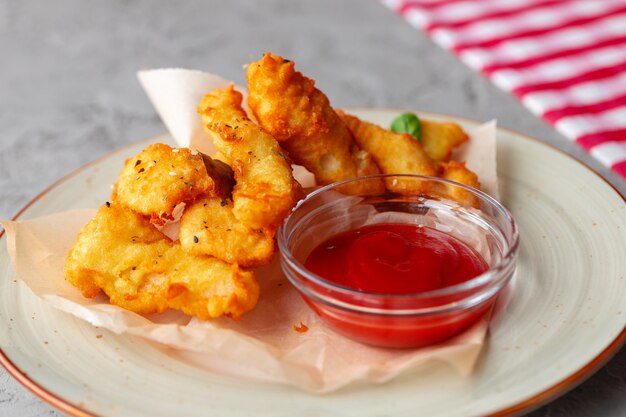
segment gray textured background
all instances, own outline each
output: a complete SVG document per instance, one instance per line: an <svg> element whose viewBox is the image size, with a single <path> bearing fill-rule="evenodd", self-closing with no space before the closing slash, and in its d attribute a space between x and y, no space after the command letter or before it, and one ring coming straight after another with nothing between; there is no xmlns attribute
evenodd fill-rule
<svg viewBox="0 0 626 417"><path fill-rule="evenodd" d="M11 217L27 202L54 181L78 167L114 149L165 130L135 79L135 70L154 67L175 66L209 70L243 82L242 64L258 58L262 52L272 51L297 61L298 68L312 77L338 107L381 107L410 108L447 113L482 120L497 118L500 125L529 134L565 150L606 176L624 194L626 185L504 93L454 59L375 0L347 1L148 1L132 0L94 1L64 0L60 1L0 0L0 218ZM626 348L604 367L574 391L530 414L534 416L626 416ZM0 417L59 415L17 384L4 370L0 370Z"/></svg>

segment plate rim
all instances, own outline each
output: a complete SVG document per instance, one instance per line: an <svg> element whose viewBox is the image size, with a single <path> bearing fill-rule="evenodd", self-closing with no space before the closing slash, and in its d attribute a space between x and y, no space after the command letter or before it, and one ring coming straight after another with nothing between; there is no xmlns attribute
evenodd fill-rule
<svg viewBox="0 0 626 417"><path fill-rule="evenodd" d="M626 324L616 338L591 360L568 376L540 392L533 395L514 404L488 414L487 417L497 417L515 415L531 411L565 394L585 381L609 361L620 349L626 345ZM43 387L13 363L0 346L0 365L21 385L41 400L56 409L73 417L103 417L86 410ZM143 142L148 142L169 133L165 131L125 145L119 148L114 149L64 175L45 188L30 200L13 216L11 220L18 220L21 215L33 205L58 186L96 164ZM589 171L606 184L626 203L626 196L619 191L614 185L596 170L553 144L547 143L539 139L506 127L497 126L497 131L502 131L513 136L518 136L557 152L573 161ZM478 120L446 113L423 111L403 108L351 107L344 110L352 112L400 113L410 111L428 117L447 119L477 125L484 123ZM4 227L0 232L0 240L5 235Z"/></svg>

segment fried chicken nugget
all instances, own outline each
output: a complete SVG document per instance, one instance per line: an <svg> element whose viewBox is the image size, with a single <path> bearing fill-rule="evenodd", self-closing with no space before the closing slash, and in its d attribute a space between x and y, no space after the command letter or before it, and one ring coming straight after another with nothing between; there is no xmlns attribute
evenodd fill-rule
<svg viewBox="0 0 626 417"><path fill-rule="evenodd" d="M318 184L324 185L358 176L378 174L380 171L369 154L358 147L348 129L330 104L326 95L316 88L314 81L295 70L294 63L267 52L262 59L249 65L246 73L249 91L248 106L262 127L278 140L296 163L302 165L314 174Z"/></svg>
<svg viewBox="0 0 626 417"><path fill-rule="evenodd" d="M245 270L212 257L191 255L183 251L180 245L171 241L150 224L148 219L117 203L108 203L100 208L95 216L81 231L75 244L69 254L64 270L67 280L79 289L85 297L94 298L101 289L110 297L110 302L123 308L142 314L161 312L169 308L176 309L204 320L226 314L236 319L255 306L259 295L259 286L252 272Z"/></svg>
<svg viewBox="0 0 626 417"><path fill-rule="evenodd" d="M252 229L236 219L233 210L233 203L229 200L222 200L214 198L207 198L199 200L187 207L181 218L180 225L180 241L182 247L187 253L211 255L230 263L236 263L245 267L253 267L269 263L274 252L274 234L265 230Z"/></svg>
<svg viewBox="0 0 626 417"><path fill-rule="evenodd" d="M206 131L213 139L218 152L222 154L235 173L236 184L233 191L233 212L236 218L252 229L276 229L302 196L302 187L293 177L290 162L274 138L249 119L242 107L242 95L231 86L225 89L216 90L204 96L198 109Z"/></svg>
<svg viewBox="0 0 626 417"><path fill-rule="evenodd" d="M430 157L418 141L408 134L396 133L382 128L376 124L364 121L354 116L338 111L339 114L350 130L359 146L371 154L383 173L388 174L414 174L436 176L438 172L437 165Z"/></svg>
<svg viewBox="0 0 626 417"><path fill-rule="evenodd" d="M434 160L438 162L449 161L453 149L458 146L466 142L470 138L458 124L451 122L442 122L420 119L421 133L421 142L426 153Z"/></svg>
<svg viewBox="0 0 626 417"><path fill-rule="evenodd" d="M234 181L232 170L225 164L219 161L215 161L204 155L186 148L174 149L165 144L157 143L150 145L139 154L127 160L120 174L112 194L112 200L119 202L139 213L151 217L155 223L162 224L165 220L170 219L175 206L183 202L189 202L200 196L211 195L229 199Z"/></svg>

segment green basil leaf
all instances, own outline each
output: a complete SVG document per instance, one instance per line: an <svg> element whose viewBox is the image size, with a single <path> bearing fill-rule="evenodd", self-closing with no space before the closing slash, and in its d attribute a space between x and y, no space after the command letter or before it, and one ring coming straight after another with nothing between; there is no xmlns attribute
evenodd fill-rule
<svg viewBox="0 0 626 417"><path fill-rule="evenodd" d="M404 113L393 120L390 127L391 131L398 133L408 133L418 141L421 141L421 124L418 116L412 113Z"/></svg>

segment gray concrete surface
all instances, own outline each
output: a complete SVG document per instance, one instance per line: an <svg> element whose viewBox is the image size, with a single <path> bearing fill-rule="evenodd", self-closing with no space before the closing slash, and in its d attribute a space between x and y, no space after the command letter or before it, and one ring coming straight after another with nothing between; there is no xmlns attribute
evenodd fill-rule
<svg viewBox="0 0 626 417"><path fill-rule="evenodd" d="M329 94L334 105L341 107L402 107L447 113L482 120L497 118L500 125L529 134L569 152L607 177L624 194L626 185L510 97L457 61L376 1L290 1L282 0L236 1L60 0L56 1L0 0L0 219L13 216L28 201L61 176L114 149L165 130L135 79L135 71L142 68L176 66L211 70L244 82L243 65L267 50L295 59L299 68L317 80L319 86ZM530 414L534 416L626 416L626 348L578 388ZM0 417L23 417L57 416L56 412L27 392L0 368Z"/></svg>

